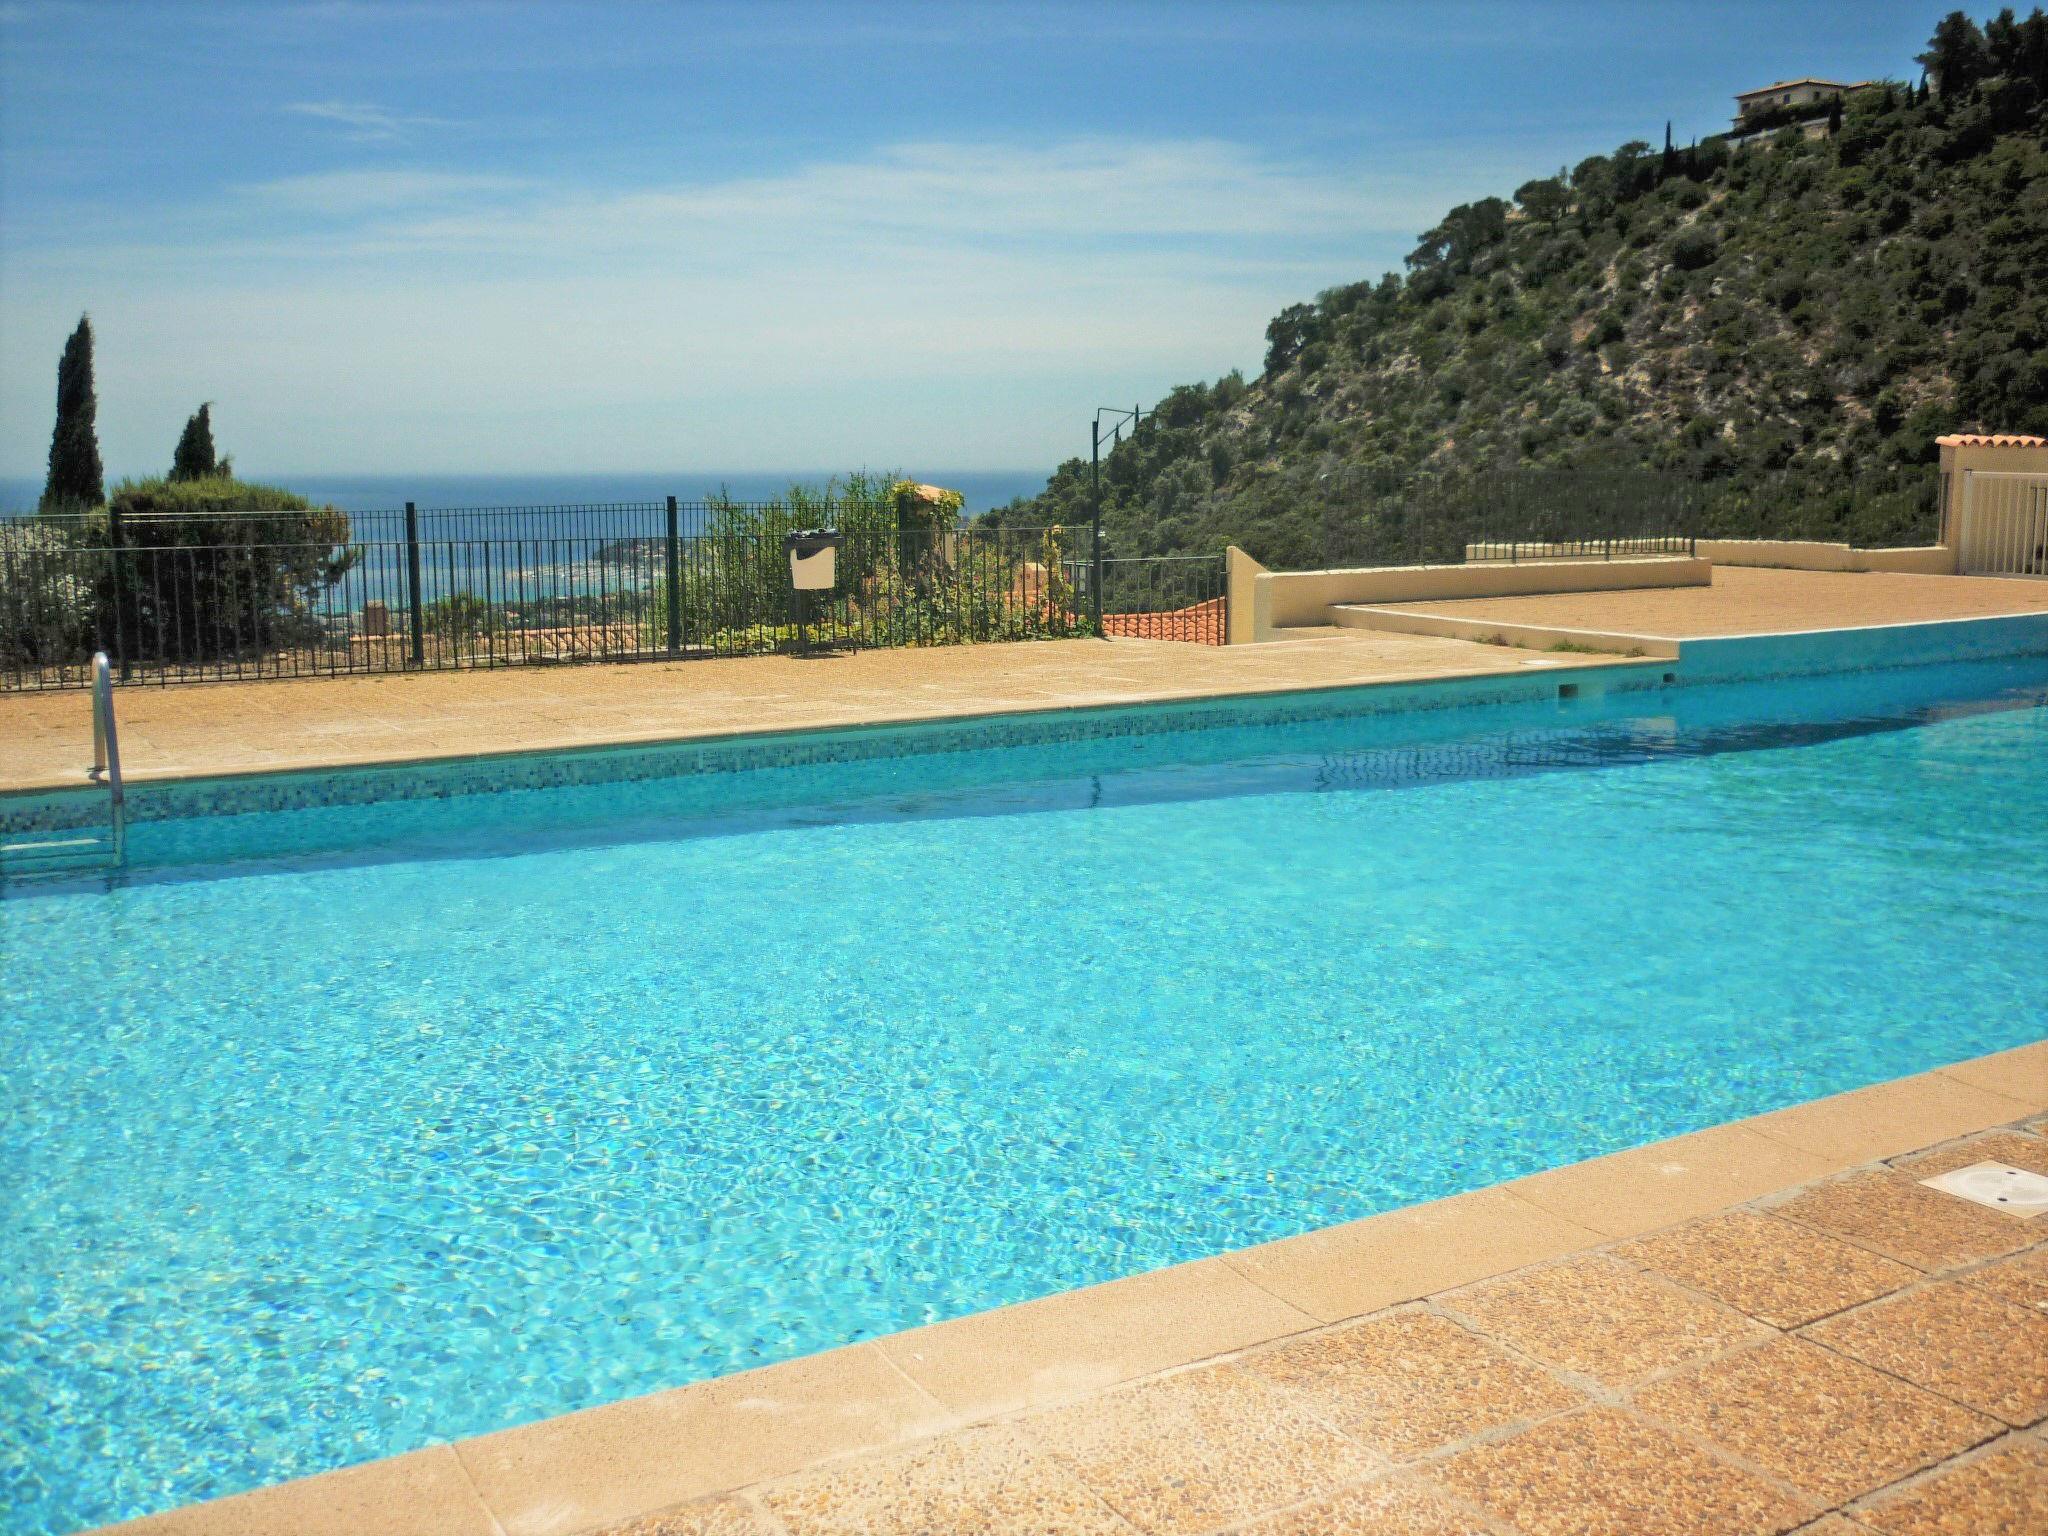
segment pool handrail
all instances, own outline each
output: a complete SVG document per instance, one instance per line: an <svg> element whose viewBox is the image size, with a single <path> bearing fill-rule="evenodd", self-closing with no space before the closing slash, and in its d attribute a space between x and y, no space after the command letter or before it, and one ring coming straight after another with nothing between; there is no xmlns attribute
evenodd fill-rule
<svg viewBox="0 0 2048 1536"><path fill-rule="evenodd" d="M125 797L115 714L110 659L103 650L94 655L92 663L92 696L94 760L88 776L95 782L105 782L109 789L112 863L117 869L125 863Z"/></svg>

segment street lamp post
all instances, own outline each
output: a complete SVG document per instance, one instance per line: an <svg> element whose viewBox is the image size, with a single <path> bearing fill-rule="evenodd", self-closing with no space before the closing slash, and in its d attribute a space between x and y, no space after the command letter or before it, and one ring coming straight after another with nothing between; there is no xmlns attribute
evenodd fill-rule
<svg viewBox="0 0 2048 1536"><path fill-rule="evenodd" d="M1129 411L1113 407L1099 407L1091 423L1091 520L1090 607L1092 622L1099 638L1102 633L1103 551L1102 546L1102 508L1100 484L1101 428L1106 418L1112 426L1112 451L1120 443L1122 430L1127 423L1133 433L1144 414L1141 406L1134 405Z"/></svg>

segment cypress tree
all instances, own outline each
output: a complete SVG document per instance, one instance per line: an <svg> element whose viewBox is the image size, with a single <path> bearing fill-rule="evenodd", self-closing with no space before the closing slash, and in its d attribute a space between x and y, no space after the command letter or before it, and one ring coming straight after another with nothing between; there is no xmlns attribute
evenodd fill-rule
<svg viewBox="0 0 2048 1536"><path fill-rule="evenodd" d="M41 500L43 510L63 510L102 505L105 501L103 468L96 436L96 395L93 373L93 333L88 316L83 316L65 346L58 367L57 412L49 454L46 484Z"/></svg>
<svg viewBox="0 0 2048 1536"><path fill-rule="evenodd" d="M1841 130L1843 118L1842 97L1836 94L1830 101L1826 130L1829 137L1837 135Z"/></svg>
<svg viewBox="0 0 2048 1536"><path fill-rule="evenodd" d="M203 402L196 413L190 417L176 446L169 478L175 482L214 477L221 473L210 425L210 402Z"/></svg>

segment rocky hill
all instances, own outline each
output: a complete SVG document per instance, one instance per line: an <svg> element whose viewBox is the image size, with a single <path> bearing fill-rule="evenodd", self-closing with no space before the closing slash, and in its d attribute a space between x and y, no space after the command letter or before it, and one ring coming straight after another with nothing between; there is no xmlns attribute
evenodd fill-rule
<svg viewBox="0 0 2048 1536"><path fill-rule="evenodd" d="M2048 16L1978 27L1958 15L1942 23L1925 61L1939 88L1884 83L1853 93L1828 119L1659 151L1641 141L1450 212L1421 238L1403 273L1332 289L1272 320L1264 372L1175 388L1107 458L1103 473L1106 529L1118 554L1209 552L1233 540L1269 561L1311 561L1380 487L1426 472L1477 486L1502 466L1628 469L1686 481L1699 495L1698 529L1887 542L1927 537L1935 436L1955 428L2048 431ZM1013 522L1085 522L1089 504L1088 463L1063 464L1041 494L993 515Z"/></svg>

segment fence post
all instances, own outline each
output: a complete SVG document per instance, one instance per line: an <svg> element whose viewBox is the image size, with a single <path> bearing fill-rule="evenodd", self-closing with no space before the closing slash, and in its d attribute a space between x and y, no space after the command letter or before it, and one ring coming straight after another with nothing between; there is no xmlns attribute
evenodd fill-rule
<svg viewBox="0 0 2048 1536"><path fill-rule="evenodd" d="M1099 477L1100 461L1099 427L1100 412L1091 424L1091 514L1090 613L1093 631L1097 638L1102 638L1102 513Z"/></svg>
<svg viewBox="0 0 2048 1536"><path fill-rule="evenodd" d="M424 666L424 640L421 557L418 518L415 504L409 500L405 506L410 643L412 666Z"/></svg>
<svg viewBox="0 0 2048 1536"><path fill-rule="evenodd" d="M131 681L131 662L124 632L125 589L128 583L124 576L125 537L122 514L117 500L108 502L108 533L113 601L113 643L121 681Z"/></svg>
<svg viewBox="0 0 2048 1536"><path fill-rule="evenodd" d="M681 622L680 539L678 499L670 494L666 499L665 583L667 618L667 654L672 659L679 657L681 638Z"/></svg>

